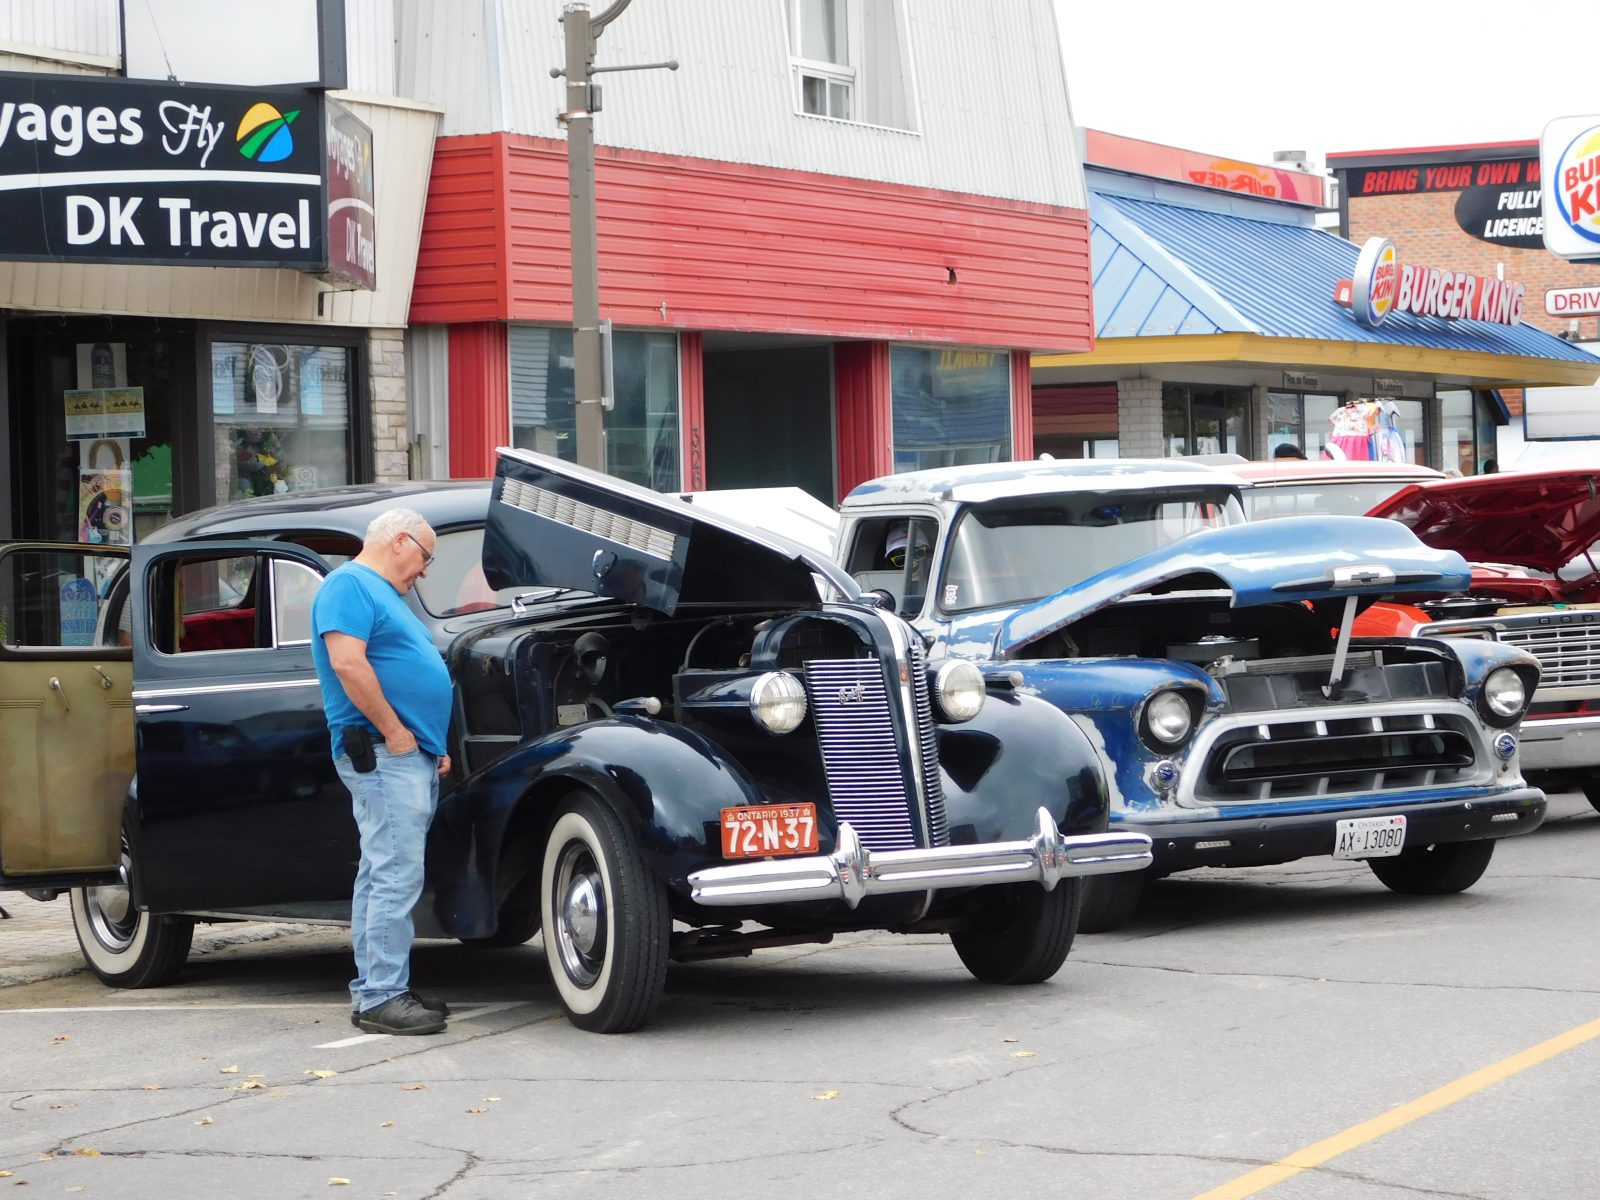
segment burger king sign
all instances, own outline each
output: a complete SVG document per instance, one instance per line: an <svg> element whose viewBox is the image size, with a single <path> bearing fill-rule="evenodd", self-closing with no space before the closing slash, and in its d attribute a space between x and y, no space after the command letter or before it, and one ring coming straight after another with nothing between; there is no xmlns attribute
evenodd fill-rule
<svg viewBox="0 0 1600 1200"><path fill-rule="evenodd" d="M1600 116L1560 118L1547 124L1541 140L1541 171L1543 180L1544 241L1548 250L1567 259L1600 259Z"/></svg>

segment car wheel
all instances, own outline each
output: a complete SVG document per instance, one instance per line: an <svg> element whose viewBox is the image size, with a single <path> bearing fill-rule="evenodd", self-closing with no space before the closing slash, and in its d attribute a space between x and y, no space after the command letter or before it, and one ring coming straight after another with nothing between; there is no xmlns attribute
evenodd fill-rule
<svg viewBox="0 0 1600 1200"><path fill-rule="evenodd" d="M986 983L1013 985L1040 983L1054 976L1067 959L1077 927L1082 893L1082 880L1062 880L1050 892L1033 883L995 885L975 892L969 927L951 934L952 943L963 964L976 979Z"/></svg>
<svg viewBox="0 0 1600 1200"><path fill-rule="evenodd" d="M1440 895L1460 892L1470 887L1480 879L1489 864L1496 844L1494 840L1482 840L1436 844L1405 849L1399 855L1365 860L1370 869L1385 886L1398 893L1409 895Z"/></svg>
<svg viewBox="0 0 1600 1200"><path fill-rule="evenodd" d="M120 881L116 884L71 889L70 900L73 925L84 961L97 977L108 986L126 988L159 987L174 979L185 963L192 941L194 920L184 917L154 915L134 908L130 884L135 864L128 846L123 842Z"/></svg>
<svg viewBox="0 0 1600 1200"><path fill-rule="evenodd" d="M1587 775L1580 782L1581 789L1591 805L1596 811L1600 811L1600 775Z"/></svg>
<svg viewBox="0 0 1600 1200"><path fill-rule="evenodd" d="M1078 933L1092 934L1114 930L1126 924L1140 904L1149 875L1148 869L1087 877L1083 881L1084 896L1078 927Z"/></svg>
<svg viewBox="0 0 1600 1200"><path fill-rule="evenodd" d="M650 1018L662 995L669 951L671 923L664 884L648 871L629 832L612 808L592 793L578 793L559 809L545 847L541 875L541 913L543 941L549 968L567 1017L580 1028L599 1033L621 1033L637 1028Z"/></svg>

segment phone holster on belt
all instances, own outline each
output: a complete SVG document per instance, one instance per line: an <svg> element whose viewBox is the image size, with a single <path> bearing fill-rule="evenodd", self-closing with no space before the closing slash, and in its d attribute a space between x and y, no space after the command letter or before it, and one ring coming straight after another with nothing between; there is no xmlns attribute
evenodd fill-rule
<svg viewBox="0 0 1600 1200"><path fill-rule="evenodd" d="M350 758L354 770L358 773L370 773L376 769L376 759L372 732L364 726L353 726L344 728L342 735L343 748Z"/></svg>

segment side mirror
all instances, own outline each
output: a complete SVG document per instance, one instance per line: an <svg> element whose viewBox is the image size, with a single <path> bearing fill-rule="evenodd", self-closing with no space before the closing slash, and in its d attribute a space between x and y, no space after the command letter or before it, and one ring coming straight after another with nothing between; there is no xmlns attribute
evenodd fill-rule
<svg viewBox="0 0 1600 1200"><path fill-rule="evenodd" d="M891 592L882 588L867 589L861 593L862 600L875 607L893 612L895 608L895 599Z"/></svg>

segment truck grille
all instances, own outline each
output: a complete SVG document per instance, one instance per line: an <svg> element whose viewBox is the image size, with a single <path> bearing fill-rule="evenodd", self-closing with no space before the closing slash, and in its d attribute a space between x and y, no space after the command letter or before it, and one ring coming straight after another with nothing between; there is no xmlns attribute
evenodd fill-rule
<svg viewBox="0 0 1600 1200"><path fill-rule="evenodd" d="M1196 799L1208 803L1285 801L1304 798L1386 793L1404 789L1470 783L1477 774L1477 742L1466 720L1426 713L1373 715L1265 723L1243 722L1222 732L1208 747L1203 772L1195 787Z"/></svg>
<svg viewBox="0 0 1600 1200"><path fill-rule="evenodd" d="M1587 623L1558 626L1538 625L1507 625L1498 630L1498 641L1532 653L1539 661L1541 670L1540 689L1567 687L1600 686L1600 615Z"/></svg>
<svg viewBox="0 0 1600 1200"><path fill-rule="evenodd" d="M881 662L875 659L811 660L805 664L805 681L822 755L831 803L837 820L850 822L868 850L914 849L919 846L908 802L908 792ZM939 779L935 760L934 779Z"/></svg>
<svg viewBox="0 0 1600 1200"><path fill-rule="evenodd" d="M910 647L910 655L920 753L927 798L929 836L931 846L949 845L948 817L943 793L924 650L920 642L913 640Z"/></svg>

